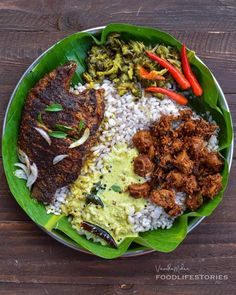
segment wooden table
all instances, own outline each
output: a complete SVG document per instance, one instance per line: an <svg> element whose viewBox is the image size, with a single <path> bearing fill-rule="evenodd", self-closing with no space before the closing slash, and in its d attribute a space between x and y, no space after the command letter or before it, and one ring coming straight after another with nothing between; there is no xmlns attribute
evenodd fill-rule
<svg viewBox="0 0 236 295"><path fill-rule="evenodd" d="M234 157L230 182L223 201L211 217L207 218L191 233L177 250L170 254L156 253L134 258L107 261L92 256L81 254L60 244L41 231L24 213L11 196L5 178L2 165L0 169L0 294L152 294L236 294L236 187L234 183L236 175L236 162ZM234 120L236 116L236 0L179 1L175 0L143 1L138 0L120 1L99 0L35 1L24 0L20 1L2 0L0 4L0 120L2 125L5 110L10 96L19 78L36 57L55 42L74 32L93 27L104 25L111 22L123 22L156 27L169 32L192 48L212 70L223 89L229 104ZM179 267L179 275L222 275L216 279L195 280L189 276L181 280L166 276L162 280L155 275L178 274L172 270L158 270L159 267L166 268Z"/></svg>

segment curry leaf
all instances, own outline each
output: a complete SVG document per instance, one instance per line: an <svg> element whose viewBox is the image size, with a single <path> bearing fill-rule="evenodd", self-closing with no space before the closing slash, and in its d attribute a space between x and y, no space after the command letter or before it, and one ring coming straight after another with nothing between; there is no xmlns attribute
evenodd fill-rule
<svg viewBox="0 0 236 295"><path fill-rule="evenodd" d="M67 137L67 133L60 131L52 131L48 133L50 137L59 138L57 139L62 139Z"/></svg>
<svg viewBox="0 0 236 295"><path fill-rule="evenodd" d="M65 125L59 124L55 124L55 128L58 130L66 132L69 131L73 130L73 128Z"/></svg>
<svg viewBox="0 0 236 295"><path fill-rule="evenodd" d="M115 184L111 186L111 189L115 192L122 192L122 190L120 186L116 184Z"/></svg>
<svg viewBox="0 0 236 295"><path fill-rule="evenodd" d="M96 195L99 191L100 190L101 190L103 186L102 185L101 181L100 181L96 183L95 183L91 189L90 192L91 194L95 194Z"/></svg>
<svg viewBox="0 0 236 295"><path fill-rule="evenodd" d="M86 197L86 202L87 204L92 203L96 205L101 205L99 206L104 207L104 205L101 199L98 195L92 194L87 194Z"/></svg>
<svg viewBox="0 0 236 295"><path fill-rule="evenodd" d="M85 126L85 122L82 120L81 119L78 126L78 130L81 131Z"/></svg>
<svg viewBox="0 0 236 295"><path fill-rule="evenodd" d="M42 117L42 113L39 113L37 117L38 124L39 122L42 126L44 123Z"/></svg>
<svg viewBox="0 0 236 295"><path fill-rule="evenodd" d="M55 103L56 104L52 104L46 107L45 110L45 111L50 112L58 112L63 110L63 108L61 104Z"/></svg>

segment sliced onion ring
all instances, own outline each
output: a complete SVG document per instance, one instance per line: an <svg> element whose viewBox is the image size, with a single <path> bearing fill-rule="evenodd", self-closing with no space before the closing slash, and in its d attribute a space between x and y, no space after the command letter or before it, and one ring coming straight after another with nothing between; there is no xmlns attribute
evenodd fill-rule
<svg viewBox="0 0 236 295"><path fill-rule="evenodd" d="M27 180L28 178L25 172L23 171L25 170L19 169L18 169L14 171L14 174L17 178Z"/></svg>
<svg viewBox="0 0 236 295"><path fill-rule="evenodd" d="M21 168L14 171L14 175L19 178L22 179L26 180L26 186L31 190L32 185L34 184L38 177L38 169L35 163L34 162L31 166L28 156L23 151L18 148L19 149L17 151L18 155L19 160L23 163L15 163L14 166Z"/></svg>
<svg viewBox="0 0 236 295"><path fill-rule="evenodd" d="M15 163L14 166L21 168L21 171L22 169L27 177L30 175L30 165L29 168L24 164L20 163Z"/></svg>
<svg viewBox="0 0 236 295"><path fill-rule="evenodd" d="M90 133L90 129L88 128L86 128L82 137L78 140L72 143L69 147L70 148L74 148L79 146L85 143L89 137Z"/></svg>
<svg viewBox="0 0 236 295"><path fill-rule="evenodd" d="M22 151L19 147L17 150L17 154L20 161L24 164L26 164L27 168L30 169L30 161L28 157L24 151Z"/></svg>
<svg viewBox="0 0 236 295"><path fill-rule="evenodd" d="M28 178L27 181L26 185L30 190L32 186L37 179L38 177L38 169L35 163L34 162L31 166L31 173Z"/></svg>
<svg viewBox="0 0 236 295"><path fill-rule="evenodd" d="M44 129L36 127L33 128L47 141L50 146L51 144L51 140L48 134Z"/></svg>
<svg viewBox="0 0 236 295"><path fill-rule="evenodd" d="M58 155L54 157L53 161L53 165L55 165L67 157L69 156L66 154L60 154L62 155Z"/></svg>

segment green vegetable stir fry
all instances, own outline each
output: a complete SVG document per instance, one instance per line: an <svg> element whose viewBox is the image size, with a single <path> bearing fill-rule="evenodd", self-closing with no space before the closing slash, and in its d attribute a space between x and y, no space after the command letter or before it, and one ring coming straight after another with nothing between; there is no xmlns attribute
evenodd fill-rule
<svg viewBox="0 0 236 295"><path fill-rule="evenodd" d="M163 69L160 65L150 59L145 53L146 50L151 51L161 57L172 63L177 68L181 70L180 56L176 49L170 46L158 44L153 48L139 41L132 41L126 42L120 39L120 34L114 33L109 36L105 45L94 45L89 52L87 62L88 68L84 75L85 80L89 83L100 83L105 79L111 80L116 85L119 95L123 95L130 91L135 97L140 97L142 93L141 88L151 87L149 86L165 87L169 83L174 83L172 78L167 69ZM164 94L156 93L155 95L162 99L163 95Z"/></svg>

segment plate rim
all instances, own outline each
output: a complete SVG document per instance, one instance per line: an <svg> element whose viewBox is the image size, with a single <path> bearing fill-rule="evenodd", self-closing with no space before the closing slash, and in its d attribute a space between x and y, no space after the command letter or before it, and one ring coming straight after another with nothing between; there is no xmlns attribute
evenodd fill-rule
<svg viewBox="0 0 236 295"><path fill-rule="evenodd" d="M56 42L40 54L28 67L23 73L16 85L12 93L8 102L4 117L2 129L2 138L5 132L7 121L8 112L17 90L22 81L25 77L47 52L51 50L54 46L69 36L77 33L81 33L85 32L93 34L97 34L108 25L102 25L104 26L99 26L76 32L72 34L68 35L61 39ZM51 237L59 242L64 245L70 248L85 254L90 254L88 255L96 256L95 254L71 243L64 240L59 236L40 225L34 222L37 226ZM131 257L143 255L155 252L157 251L153 249L142 249L140 250L131 250L125 253L121 257ZM230 114L231 125L232 123L232 118L230 110L225 96L221 87L220 86L213 73L211 72L215 83L218 88L223 99L223 106ZM230 173L232 163L234 146L234 131L232 135L232 140L229 152L227 156L229 167L229 171ZM188 226L187 235L204 220L206 216L196 217L194 218L197 220ZM203 64L207 67L203 61L196 55L196 58Z"/></svg>

